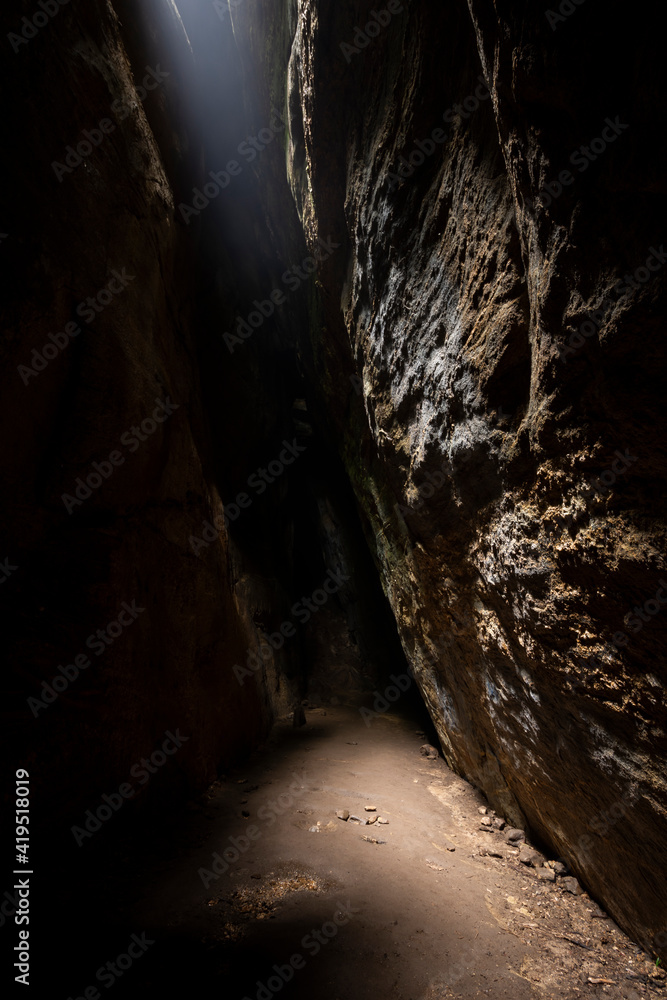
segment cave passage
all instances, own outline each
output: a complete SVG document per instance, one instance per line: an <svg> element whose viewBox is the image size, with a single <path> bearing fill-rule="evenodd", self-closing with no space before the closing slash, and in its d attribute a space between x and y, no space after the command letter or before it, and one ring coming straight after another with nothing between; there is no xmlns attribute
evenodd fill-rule
<svg viewBox="0 0 667 1000"><path fill-rule="evenodd" d="M3 281L0 383L0 624L3 641L3 817L0 986L40 998L181 997L443 1000L452 997L638 1000L667 993L667 666L667 454L664 436L667 110L658 15L580 0L550 9L500 0L38 0L11 0L0 13L0 88L5 136L0 206Z"/></svg>
<svg viewBox="0 0 667 1000"><path fill-rule="evenodd" d="M75 996L86 996L85 988L115 985L122 996L175 995L179 978L191 992L265 1000L274 995L365 998L374 993L402 997L510 997L575 996L581 982L632 972L635 982L650 969L643 954L569 875L562 893L534 873L547 858L508 836L520 833L497 818L482 795L452 773L428 739L435 733L420 700L411 697L408 674L398 675L399 696L389 685L387 701L370 709L306 704L304 725L295 727L289 718L276 723L266 743L183 808L163 810L145 823L114 818L87 848L86 863L52 881L59 919L51 940L66 952L73 922L78 924L76 959L61 963L52 983ZM82 905L86 915L85 926L79 925Z"/></svg>

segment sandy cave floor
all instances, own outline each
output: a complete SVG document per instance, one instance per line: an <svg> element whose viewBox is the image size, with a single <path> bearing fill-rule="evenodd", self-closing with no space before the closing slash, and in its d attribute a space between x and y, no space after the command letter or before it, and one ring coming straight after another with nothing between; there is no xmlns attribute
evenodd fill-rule
<svg viewBox="0 0 667 1000"><path fill-rule="evenodd" d="M518 860L518 851L506 844L506 831L481 831L483 796L451 771L441 757L423 756L425 735L414 718L386 712L366 726L356 709L330 706L306 710L307 725L294 729L289 719L278 722L267 743L239 770L214 783L201 800L148 840L125 834L118 844L116 862L107 863L87 887L99 910L89 917L109 924L106 934L91 931L85 960L67 977L73 999L95 982L95 970L119 952L131 931L153 943L114 984L114 996L213 997L266 1000L272 997L359 1000L380 996L408 1000L491 997L517 1000L603 996L627 1000L666 996L665 975L585 893L574 895L560 876L548 882ZM358 823L335 816L340 809L360 818L381 817L389 822ZM483 855L491 847L503 857Z"/></svg>

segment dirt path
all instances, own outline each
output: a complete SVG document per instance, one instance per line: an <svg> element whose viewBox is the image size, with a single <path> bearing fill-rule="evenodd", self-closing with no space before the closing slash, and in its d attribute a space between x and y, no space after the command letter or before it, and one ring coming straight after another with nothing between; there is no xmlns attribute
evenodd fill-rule
<svg viewBox="0 0 667 1000"><path fill-rule="evenodd" d="M645 980L654 967L586 895L571 895L561 879L543 882L533 868L523 866L505 842L505 833L480 831L482 796L451 772L441 758L429 759L419 752L424 740L413 720L387 713L366 726L357 710L329 707L307 711L307 726L295 730L287 720L276 727L267 747L256 753L243 770L214 785L178 832L179 843L165 852L156 844L123 873L115 873L109 892L123 898L132 889L135 899L122 910L122 926L155 942L123 977L126 995L182 996L175 984L188 969L189 996L223 996L232 1000L268 1000L273 996L352 1000L386 996L403 1000L438 1000L445 997L569 998L602 995L630 1000L646 995L663 995L661 979ZM337 818L334 812L345 809L363 819L376 814L389 822L363 825ZM503 858L480 856L479 846L496 848ZM139 869L144 871L142 885L135 883Z"/></svg>

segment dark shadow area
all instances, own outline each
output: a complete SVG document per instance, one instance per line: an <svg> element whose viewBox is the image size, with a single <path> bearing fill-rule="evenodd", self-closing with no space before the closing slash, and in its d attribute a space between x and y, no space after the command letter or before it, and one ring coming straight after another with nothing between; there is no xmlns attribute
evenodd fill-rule
<svg viewBox="0 0 667 1000"><path fill-rule="evenodd" d="M227 771L207 794L177 806L169 796L138 813L125 806L77 849L69 839L48 834L48 825L38 821L33 832L36 871L50 873L39 880L34 902L36 916L31 922L31 944L37 957L33 979L35 995L86 997L86 988L97 987L103 997L113 984L115 997L158 996L175 1000L184 993L255 998L258 986L276 974L275 967L286 970L292 954L301 954L306 962L281 990L283 995L296 998L318 996L333 1000L341 994L345 956L357 937L353 917L343 918L351 890L316 864L311 870L319 885L318 891L296 891L258 915L258 910L236 911L233 925L223 911L249 871L258 884L268 878L261 834L271 826L271 814L299 814L300 796L306 791L271 797L270 785L305 776L297 762L309 753L316 759L341 723L314 714L305 728L281 727L240 766ZM413 687L392 706L391 721L378 724L412 729L415 748L428 731L428 720ZM217 788L237 789L243 803L260 782L263 805L245 821L240 808L216 800ZM379 890L373 907L374 921L391 926L399 915L395 899ZM230 843L240 848L222 876L214 878L213 851L224 854ZM245 836L253 822L261 836L252 843ZM324 943L317 947L313 932L325 927ZM287 855L283 867L288 876L296 863ZM367 752L372 753L381 730L375 730ZM209 919L213 906L220 906L220 918ZM357 740L364 742L364 730L357 721ZM204 889L202 870L212 878ZM380 954L389 943L376 940ZM361 983L354 996L366 996Z"/></svg>

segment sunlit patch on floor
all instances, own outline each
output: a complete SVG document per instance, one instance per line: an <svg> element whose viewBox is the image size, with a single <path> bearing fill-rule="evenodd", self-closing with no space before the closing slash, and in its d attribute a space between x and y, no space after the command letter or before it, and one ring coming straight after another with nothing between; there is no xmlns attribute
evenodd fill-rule
<svg viewBox="0 0 667 1000"><path fill-rule="evenodd" d="M288 877L266 877L252 885L242 886L232 892L231 899L235 908L241 913L257 919L265 919L275 907L277 903L290 893L302 891L318 891L322 889L324 884L318 879L308 875L299 874Z"/></svg>
<svg viewBox="0 0 667 1000"><path fill-rule="evenodd" d="M248 882L234 888L229 894L212 898L207 901L207 907L218 908L221 915L229 921L223 925L229 931L222 936L233 941L243 932L243 927L237 927L238 922L245 923L256 920L263 920L273 917L276 907L290 894L301 892L317 892L330 890L332 886L330 881L321 878L314 873L297 866L288 864L282 866L280 870L263 873L257 872L250 874Z"/></svg>

